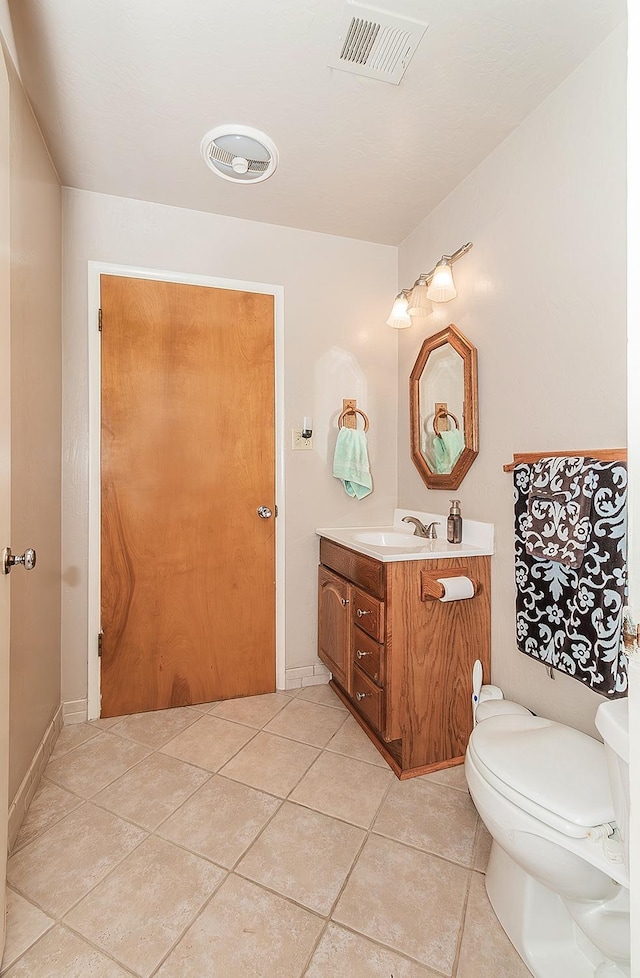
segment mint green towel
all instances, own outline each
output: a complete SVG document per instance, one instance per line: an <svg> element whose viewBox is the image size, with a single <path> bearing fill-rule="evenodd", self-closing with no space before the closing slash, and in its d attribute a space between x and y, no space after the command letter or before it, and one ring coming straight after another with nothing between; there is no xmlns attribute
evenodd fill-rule
<svg viewBox="0 0 640 978"><path fill-rule="evenodd" d="M347 494L358 499L362 499L372 491L372 480L369 465L366 434L363 430L341 427L338 433L333 464L333 475L342 481Z"/></svg>
<svg viewBox="0 0 640 978"><path fill-rule="evenodd" d="M456 428L443 431L433 439L433 446L436 469L436 473L451 473L456 462L464 448L464 437L461 431Z"/></svg>

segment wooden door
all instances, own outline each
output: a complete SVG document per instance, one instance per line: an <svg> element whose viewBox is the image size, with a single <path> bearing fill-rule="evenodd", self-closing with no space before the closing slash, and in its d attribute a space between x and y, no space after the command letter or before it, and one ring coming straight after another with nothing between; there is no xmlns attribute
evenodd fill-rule
<svg viewBox="0 0 640 978"><path fill-rule="evenodd" d="M0 50L0 552L10 544L11 447L10 436L10 393L11 389L10 358L9 258L10 252L9 213L9 82L4 58ZM9 708L9 644L10 622L10 577L0 573L0 960L4 949L6 892L5 888L7 847Z"/></svg>
<svg viewBox="0 0 640 978"><path fill-rule="evenodd" d="M102 275L102 429L101 460L102 716L113 716L267 692L275 690L275 476L274 427L274 323L273 296L163 282ZM267 519L257 514L262 505L274 513Z"/></svg>
<svg viewBox="0 0 640 978"><path fill-rule="evenodd" d="M320 564L319 568L318 617L318 656L332 673L333 678L349 693L351 688L350 636L351 632L350 611L349 605L351 592L351 586L345 581Z"/></svg>

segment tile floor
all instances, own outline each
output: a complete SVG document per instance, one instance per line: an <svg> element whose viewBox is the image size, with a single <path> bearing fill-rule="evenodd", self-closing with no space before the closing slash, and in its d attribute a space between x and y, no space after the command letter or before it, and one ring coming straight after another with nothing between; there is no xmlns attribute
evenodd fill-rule
<svg viewBox="0 0 640 978"><path fill-rule="evenodd" d="M462 768L400 783L327 685L294 691L64 727L8 863L8 935L1 973L8 978L296 978L525 978L529 974L506 938L489 905L483 885L489 838L469 798Z"/></svg>

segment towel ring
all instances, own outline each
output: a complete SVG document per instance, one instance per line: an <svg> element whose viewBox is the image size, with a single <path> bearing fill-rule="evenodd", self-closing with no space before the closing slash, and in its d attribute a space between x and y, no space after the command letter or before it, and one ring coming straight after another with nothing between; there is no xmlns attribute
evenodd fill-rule
<svg viewBox="0 0 640 978"><path fill-rule="evenodd" d="M369 427L369 420L365 412L357 408L349 408L341 412L338 419L338 426L339 428L343 427L343 422L347 414L358 414L362 416L364 423L364 431L367 432Z"/></svg>
<svg viewBox="0 0 640 978"><path fill-rule="evenodd" d="M434 416L433 423L433 428L436 435L440 436L440 432L438 430L436 426L436 422L441 418L447 418L449 417L453 419L456 428L459 429L459 424L458 420L456 416L450 412L445 411L441 410Z"/></svg>

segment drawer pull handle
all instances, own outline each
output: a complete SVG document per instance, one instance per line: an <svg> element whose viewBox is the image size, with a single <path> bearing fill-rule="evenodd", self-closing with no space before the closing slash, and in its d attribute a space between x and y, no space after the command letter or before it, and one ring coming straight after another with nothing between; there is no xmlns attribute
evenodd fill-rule
<svg viewBox="0 0 640 978"><path fill-rule="evenodd" d="M358 701L361 701L368 696L369 696L373 695L371 693L357 692L356 692L355 696Z"/></svg>
<svg viewBox="0 0 640 978"><path fill-rule="evenodd" d="M357 658L360 659L372 654L370 651L365 651L358 649L356 651Z"/></svg>
<svg viewBox="0 0 640 978"><path fill-rule="evenodd" d="M365 610L358 608L356 612L357 616L361 618L365 616L373 613L369 610Z"/></svg>
<svg viewBox="0 0 640 978"><path fill-rule="evenodd" d="M343 598L342 597L341 602L342 606L345 606L349 604L349 599Z"/></svg>

